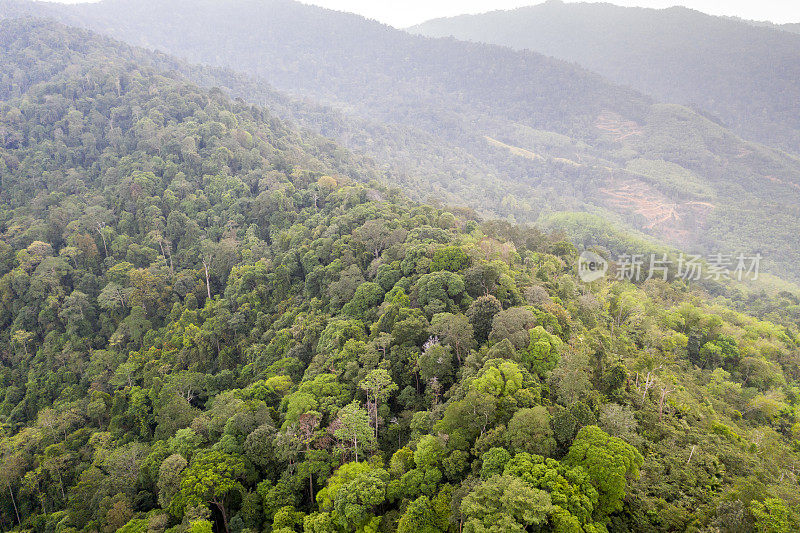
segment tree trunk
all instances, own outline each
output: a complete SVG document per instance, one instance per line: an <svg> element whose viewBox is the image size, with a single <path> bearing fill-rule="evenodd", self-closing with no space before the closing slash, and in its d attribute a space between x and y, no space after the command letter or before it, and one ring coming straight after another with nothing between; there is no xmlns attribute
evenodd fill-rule
<svg viewBox="0 0 800 533"><path fill-rule="evenodd" d="M663 387L661 397L659 403L659 421L663 421L663 406L666 395L670 392L672 391L667 388L668 387Z"/></svg>
<svg viewBox="0 0 800 533"><path fill-rule="evenodd" d="M373 413L375 421L375 438L377 444L378 434L378 408L377 395L376 393L376 398L373 404Z"/></svg>
<svg viewBox="0 0 800 533"><path fill-rule="evenodd" d="M98 223L97 230L101 237L104 247L105 257L108 257L108 253L107 249L106 240L104 235L102 231L102 226Z"/></svg>
<svg viewBox="0 0 800 533"><path fill-rule="evenodd" d="M203 264L205 272L207 291L208 298L210 301L211 297L208 267L206 262L207 261L203 260Z"/></svg>
<svg viewBox="0 0 800 533"><path fill-rule="evenodd" d="M17 506L15 500L13 492L13 488L9 482L8 488L9 486L9 490L11 497L12 504L14 508L18 524L21 524L21 522Z"/></svg>
<svg viewBox="0 0 800 533"><path fill-rule="evenodd" d="M231 531L229 529L227 515L223 503L214 499L213 502L219 509L222 516L224 529L225 532L228 533Z"/></svg>
<svg viewBox="0 0 800 533"><path fill-rule="evenodd" d="M57 469L56 472L58 476L60 487L60 489L63 501L66 503L67 500L65 495L63 479L59 471Z"/></svg>

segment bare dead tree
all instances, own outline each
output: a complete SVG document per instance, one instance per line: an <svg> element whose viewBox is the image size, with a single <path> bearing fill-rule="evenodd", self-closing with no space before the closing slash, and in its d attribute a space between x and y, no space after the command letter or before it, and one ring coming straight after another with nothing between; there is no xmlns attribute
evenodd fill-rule
<svg viewBox="0 0 800 533"><path fill-rule="evenodd" d="M663 419L663 407L665 399L668 394L674 390L670 389L668 385L664 385L661 390L661 394L659 402L659 420L662 421Z"/></svg>
<svg viewBox="0 0 800 533"><path fill-rule="evenodd" d="M649 390L655 383L655 374L657 370L661 369L663 365L659 365L659 366L648 372L645 378L644 384L644 389L642 397L642 402L646 401L647 394ZM637 375L637 388L638 386L638 373Z"/></svg>
<svg viewBox="0 0 800 533"><path fill-rule="evenodd" d="M108 253L106 239L104 234L103 231L102 231L105 225L104 223L98 221L96 224L96 229L97 231L100 235L103 243L105 255L105 257L108 257Z"/></svg>
<svg viewBox="0 0 800 533"><path fill-rule="evenodd" d="M209 272L208 265L206 259L203 259L202 262L204 267L206 282L207 291L207 295L209 300L211 299L211 295L209 277Z"/></svg>

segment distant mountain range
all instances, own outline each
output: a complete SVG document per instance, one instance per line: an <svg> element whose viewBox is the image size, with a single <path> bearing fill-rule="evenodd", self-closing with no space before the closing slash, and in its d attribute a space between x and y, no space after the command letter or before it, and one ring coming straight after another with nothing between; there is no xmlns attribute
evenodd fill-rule
<svg viewBox="0 0 800 533"><path fill-rule="evenodd" d="M415 33L436 37L453 36L459 39L505 45L517 49L528 49L576 63L615 82L635 88L660 100L689 105L706 112L743 136L800 153L800 37L797 24L781 26L759 24L732 18L712 16L681 7L660 10L621 7L603 3L567 3L549 1L543 4L513 10L432 20L409 29Z"/></svg>
<svg viewBox="0 0 800 533"><path fill-rule="evenodd" d="M794 23L776 24L771 22L765 21L751 21L734 17L734 20L742 21L749 24L759 27L766 27L770 28L789 32L794 33L800 33L800 23Z"/></svg>
<svg viewBox="0 0 800 533"><path fill-rule="evenodd" d="M3 16L48 16L68 24L84 26L135 45L157 49L212 68L197 67L168 58L196 83L225 88L230 94L268 107L278 114L376 160L387 180L404 188L412 197L471 207L483 215L565 229L585 245L602 244L618 250L641 249L649 238L699 252L763 250L767 268L796 280L800 253L795 246L800 227L800 158L741 138L710 113L659 102L637 90L617 85L581 67L531 51L514 51L507 47L412 35L363 18L284 0L187 1L115 0L93 4L65 5L6 0L1 3Z"/></svg>

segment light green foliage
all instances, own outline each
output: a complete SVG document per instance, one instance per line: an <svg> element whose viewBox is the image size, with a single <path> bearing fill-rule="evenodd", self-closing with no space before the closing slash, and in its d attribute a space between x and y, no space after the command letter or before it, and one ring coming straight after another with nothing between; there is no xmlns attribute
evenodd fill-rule
<svg viewBox="0 0 800 533"><path fill-rule="evenodd" d="M555 460L522 452L517 454L509 461L505 465L503 473L519 478L531 486L545 491L550 495L553 505L559 508L552 510L557 520L565 520L564 511L582 526L593 523L595 510L597 506L599 497L598 492L590 482L587 472L580 466L570 468Z"/></svg>
<svg viewBox="0 0 800 533"><path fill-rule="evenodd" d="M431 263L430 270L433 272L443 270L454 272L460 271L469 266L470 262L469 256L465 253L463 249L459 247L452 246L437 250L434 254Z"/></svg>
<svg viewBox="0 0 800 533"><path fill-rule="evenodd" d="M308 515L304 518L303 527L303 531L306 533L328 533L335 530L335 527L329 512L316 512Z"/></svg>
<svg viewBox="0 0 800 533"><path fill-rule="evenodd" d="M211 533L213 530L213 525L209 520L195 520L190 523L186 533Z"/></svg>
<svg viewBox="0 0 800 533"><path fill-rule="evenodd" d="M399 387L392 381L391 376L385 369L378 368L371 371L359 384L360 388L365 391L371 400L377 403L387 401Z"/></svg>
<svg viewBox="0 0 800 533"><path fill-rule="evenodd" d="M418 468L427 468L439 466L446 453L446 449L441 440L431 435L425 435L417 444L414 454L414 461Z"/></svg>
<svg viewBox="0 0 800 533"><path fill-rule="evenodd" d="M351 392L343 384L338 381L336 376L329 373L316 375L312 380L303 381L298 388L298 391L310 394L317 403L317 408L320 412L331 414L339 407L348 403L351 397Z"/></svg>
<svg viewBox="0 0 800 533"><path fill-rule="evenodd" d="M148 533L148 525L147 520L135 518L126 523L123 527L119 528L117 531L121 533ZM206 533L211 533L210 523L209 528Z"/></svg>
<svg viewBox="0 0 800 533"><path fill-rule="evenodd" d="M599 493L597 512L597 516L601 517L621 509L628 480L637 478L644 459L635 448L616 437L612 437L596 426L586 426L579 431L563 463L571 467L580 466L586 470L592 483Z"/></svg>
<svg viewBox="0 0 800 533"><path fill-rule="evenodd" d="M304 513L297 511L293 506L289 505L280 508L272 517L272 527L274 531L281 531L285 530L290 531L294 531L296 527L303 524L304 518Z"/></svg>
<svg viewBox="0 0 800 533"><path fill-rule="evenodd" d="M204 505L212 502L223 514L227 512L227 501L234 493L244 491L240 479L244 472L244 464L242 460L218 451L207 451L197 455L181 477L180 488L177 494L173 497L169 507L172 513L180 517L188 506Z"/></svg>
<svg viewBox="0 0 800 533"><path fill-rule="evenodd" d="M414 451L407 447L403 447L395 452L392 456L389 467L390 467L390 473L394 476L398 476L403 474L409 470L413 466L414 460Z"/></svg>
<svg viewBox="0 0 800 533"><path fill-rule="evenodd" d="M318 407L318 403L313 395L306 392L298 391L285 397L283 401L286 410L284 426L294 423L303 414L307 412L316 410Z"/></svg>
<svg viewBox="0 0 800 533"><path fill-rule="evenodd" d="M362 340L364 336L363 324L356 320L339 319L331 321L322 333L319 340L318 350L322 353L332 353L344 347L345 343L351 339L358 340Z"/></svg>
<svg viewBox="0 0 800 533"><path fill-rule="evenodd" d="M330 478L326 487L318 493L317 498L320 508L330 512L331 520L342 529L351 531L366 530L371 527L374 519L373 510L385 500L387 484L389 480L389 474L384 469L372 466L366 463L345 463Z"/></svg>
<svg viewBox="0 0 800 533"><path fill-rule="evenodd" d="M480 474L482 479L486 480L496 475L501 475L503 472L507 463L511 460L511 455L505 448L492 448L481 456L482 465Z"/></svg>
<svg viewBox="0 0 800 533"><path fill-rule="evenodd" d="M348 484L359 475L367 473L371 471L371 466L367 463L352 462L344 464L335 471L328 481L326 487L317 494L316 499L322 509L332 510L334 502L340 490Z"/></svg>
<svg viewBox="0 0 800 533"><path fill-rule="evenodd" d="M522 361L534 372L540 375L544 375L555 367L558 361L560 352L563 342L557 337L549 333L541 326L537 326L529 331L529 339L528 346L522 352Z"/></svg>
<svg viewBox="0 0 800 533"><path fill-rule="evenodd" d="M449 530L450 522L450 493L442 491L432 499L424 495L410 502L398 523L397 529L398 533L445 533Z"/></svg>
<svg viewBox="0 0 800 533"><path fill-rule="evenodd" d="M512 396L523 387L523 375L521 370L517 364L511 361L497 360L488 360L477 377L473 380L471 385L472 389L478 391L493 395L498 398L502 398L508 396Z"/></svg>
<svg viewBox="0 0 800 533"><path fill-rule="evenodd" d="M418 467L410 470L401 476L399 488L403 496L407 498L414 498L422 494L432 497L435 493L438 486L442 479L443 475L442 471L433 465L426 468Z"/></svg>
<svg viewBox="0 0 800 533"><path fill-rule="evenodd" d="M785 501L775 498L767 498L763 501L753 501L750 506L750 511L754 517L756 530L761 533L788 533L793 531L797 531L800 526L800 519L797 512L786 505Z"/></svg>
<svg viewBox="0 0 800 533"><path fill-rule="evenodd" d="M378 435L379 417L378 413L380 405L388 400L398 389L397 385L393 382L390 373L381 367L370 371L364 379L359 383L359 387L367 394L368 401L372 402L373 408L373 416L375 427L375 439L377 440Z"/></svg>
<svg viewBox="0 0 800 533"><path fill-rule="evenodd" d="M713 190L693 173L677 164L662 160L651 160L638 158L628 161L626 165L627 169L647 178L657 184L662 185L672 192L687 193L700 198L713 196Z"/></svg>
<svg viewBox="0 0 800 533"><path fill-rule="evenodd" d="M461 504L461 511L465 517L464 531L468 533L521 533L546 524L547 514L553 510L550 497L546 492L532 488L519 479L512 476L494 476L480 484L464 498Z"/></svg>
<svg viewBox="0 0 800 533"><path fill-rule="evenodd" d="M405 448L399 451L392 457L391 468L393 474L400 477L399 483L392 483L391 489L394 497L401 494L408 498L415 498L421 494L433 497L442 478L441 465L447 451L442 440L431 435L424 435L418 443L412 457L409 452L404 452ZM413 460L415 468L410 468Z"/></svg>

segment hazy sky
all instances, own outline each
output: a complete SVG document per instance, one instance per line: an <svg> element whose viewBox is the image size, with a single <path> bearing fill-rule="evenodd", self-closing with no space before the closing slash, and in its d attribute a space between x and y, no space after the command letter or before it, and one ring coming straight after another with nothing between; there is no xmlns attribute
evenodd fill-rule
<svg viewBox="0 0 800 533"><path fill-rule="evenodd" d="M542 3L536 0L342 0L303 0L304 2L342 11L353 12L398 27L406 27L432 18L467 13L478 13L498 9L506 9ZM726 15L761 21L766 20L778 23L800 22L800 1L796 0L611 0L610 3L619 5L664 8L676 5L682 5L708 13L718 15ZM67 3L76 3L83 0L55 0Z"/></svg>

